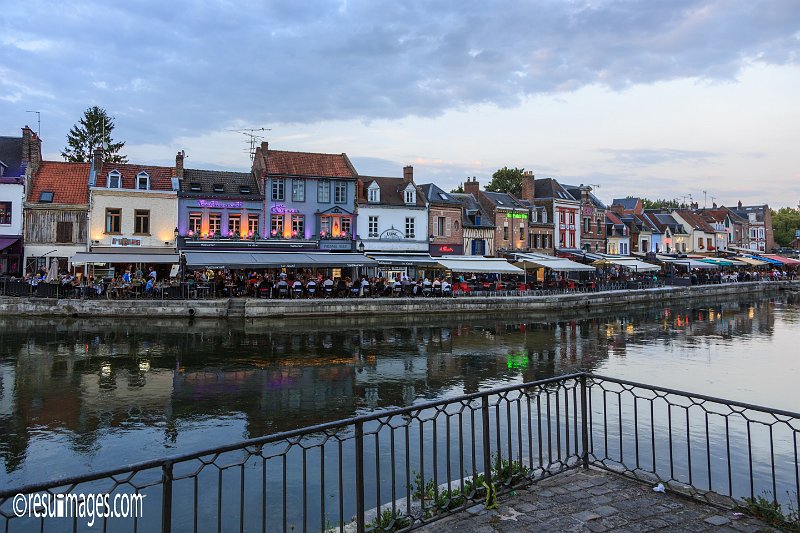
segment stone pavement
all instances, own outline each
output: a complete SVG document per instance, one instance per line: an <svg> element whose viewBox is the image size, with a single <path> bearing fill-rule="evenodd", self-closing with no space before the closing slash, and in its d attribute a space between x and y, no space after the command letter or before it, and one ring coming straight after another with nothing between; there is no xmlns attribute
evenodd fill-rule
<svg viewBox="0 0 800 533"><path fill-rule="evenodd" d="M696 502L680 496L655 492L648 485L604 471L575 469L538 482L526 490L516 490L516 495L506 495L498 499L499 510L488 511L481 505L477 505L464 512L448 517L417 530L426 533L444 533L449 532L470 533L541 532L602 532L609 531L634 533L652 531L687 532L735 532L779 531L751 517Z"/></svg>

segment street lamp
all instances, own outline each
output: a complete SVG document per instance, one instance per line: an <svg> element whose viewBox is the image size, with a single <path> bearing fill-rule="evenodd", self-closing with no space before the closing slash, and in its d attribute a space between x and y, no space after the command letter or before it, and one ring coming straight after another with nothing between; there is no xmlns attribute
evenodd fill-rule
<svg viewBox="0 0 800 533"><path fill-rule="evenodd" d="M359 241L358 246L357 244L357 249L359 253L363 254L365 250L365 246L363 242L364 241Z"/></svg>

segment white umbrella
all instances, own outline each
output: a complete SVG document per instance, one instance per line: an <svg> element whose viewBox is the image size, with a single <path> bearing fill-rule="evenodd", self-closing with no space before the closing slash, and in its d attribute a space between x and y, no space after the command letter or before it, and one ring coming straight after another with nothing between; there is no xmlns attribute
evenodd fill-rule
<svg viewBox="0 0 800 533"><path fill-rule="evenodd" d="M51 282L58 279L58 259L51 259L50 267L47 273L45 280L47 282Z"/></svg>

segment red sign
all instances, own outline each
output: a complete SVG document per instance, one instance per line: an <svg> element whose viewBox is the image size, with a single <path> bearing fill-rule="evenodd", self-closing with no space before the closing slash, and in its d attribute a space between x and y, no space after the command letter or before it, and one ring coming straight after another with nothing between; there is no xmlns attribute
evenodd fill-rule
<svg viewBox="0 0 800 533"><path fill-rule="evenodd" d="M455 250L451 247L446 245L442 245L439 247L439 251L442 253L453 253L454 251Z"/></svg>
<svg viewBox="0 0 800 533"><path fill-rule="evenodd" d="M429 251L432 256L441 256L447 254L455 255L459 255L463 254L463 244L430 244Z"/></svg>

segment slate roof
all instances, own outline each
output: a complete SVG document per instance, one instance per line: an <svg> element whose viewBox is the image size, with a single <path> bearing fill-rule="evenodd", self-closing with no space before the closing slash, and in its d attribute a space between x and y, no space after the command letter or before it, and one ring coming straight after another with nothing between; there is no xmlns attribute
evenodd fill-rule
<svg viewBox="0 0 800 533"><path fill-rule="evenodd" d="M172 178L176 175L174 167L165 167L133 164L109 163L103 163L99 173L96 177L96 187L107 187L107 178L109 173L115 170L121 174L122 180L122 189L136 189L136 178L139 173L146 172L150 178L150 190L172 191Z"/></svg>
<svg viewBox="0 0 800 533"><path fill-rule="evenodd" d="M756 217L756 221L763 223L765 216L764 212L767 207L766 205L760 205L756 206L743 206L736 208L730 208L734 213L745 220L749 220L749 213L755 213Z"/></svg>
<svg viewBox="0 0 800 533"><path fill-rule="evenodd" d="M5 167L2 174L6 177L14 177L24 175L24 171L25 167L22 162L22 149L23 141L22 137L14 137L0 136L0 163Z"/></svg>
<svg viewBox="0 0 800 533"><path fill-rule="evenodd" d="M461 202L451 196L454 193L449 193L443 190L433 183L427 184L417 186L424 191L425 196L429 203L434 204L461 206Z"/></svg>
<svg viewBox="0 0 800 533"><path fill-rule="evenodd" d="M90 163L79 163L44 161L40 165L39 170L33 179L31 190L28 196L28 201L32 203L39 203L40 196L42 191L54 191L53 204L88 205L88 178L90 170Z"/></svg>
<svg viewBox="0 0 800 533"><path fill-rule="evenodd" d="M486 199L490 201L496 208L515 209L525 208L518 200L508 193L483 191L482 193Z"/></svg>
<svg viewBox="0 0 800 533"><path fill-rule="evenodd" d="M580 186L569 185L565 184L560 184L574 199L579 200L581 199L581 195ZM592 192L589 192L589 198L594 207L598 209L608 209Z"/></svg>
<svg viewBox="0 0 800 533"><path fill-rule="evenodd" d="M693 229L709 233L714 233L715 229L700 216L689 210L676 210L675 212L685 221L690 224Z"/></svg>
<svg viewBox="0 0 800 533"><path fill-rule="evenodd" d="M406 206L410 205L405 203L404 192L409 184L402 178L381 177L361 176L362 186L360 189L360 195L357 201L359 204L372 205L383 205ZM380 202L368 202L368 189L372 183L377 183L380 189ZM425 207L425 196L419 189L415 187L417 193L415 207Z"/></svg>
<svg viewBox="0 0 800 533"><path fill-rule="evenodd" d="M358 175L346 154L331 154L285 151L274 150L266 150L265 158L266 162L266 174L271 175L306 176L317 177L345 178L353 179Z"/></svg>
<svg viewBox="0 0 800 533"><path fill-rule="evenodd" d="M469 193L450 193L450 196L454 198L463 205L462 216L462 227L485 228L494 228L494 225L473 194ZM480 214L481 220L479 225L475 223L475 214Z"/></svg>
<svg viewBox="0 0 800 533"><path fill-rule="evenodd" d="M550 178L544 178L534 180L534 194L536 199L553 199L576 200L557 180Z"/></svg>
<svg viewBox="0 0 800 533"><path fill-rule="evenodd" d="M258 182L252 173L233 172L212 170L184 169L184 177L181 181L180 196L231 197L255 199L263 199L258 186ZM213 187L218 184L224 185L224 192L215 192ZM192 190L192 184L200 185L200 191ZM240 191L242 187L249 188L249 193Z"/></svg>
<svg viewBox="0 0 800 533"><path fill-rule="evenodd" d="M634 210L639 202L639 198L623 198L621 199L614 199L611 205L618 205L622 206L626 210Z"/></svg>
<svg viewBox="0 0 800 533"><path fill-rule="evenodd" d="M687 234L682 224L678 223L672 216L670 213L662 213L651 211L645 211L645 215L661 232L665 232L668 227L673 234Z"/></svg>

